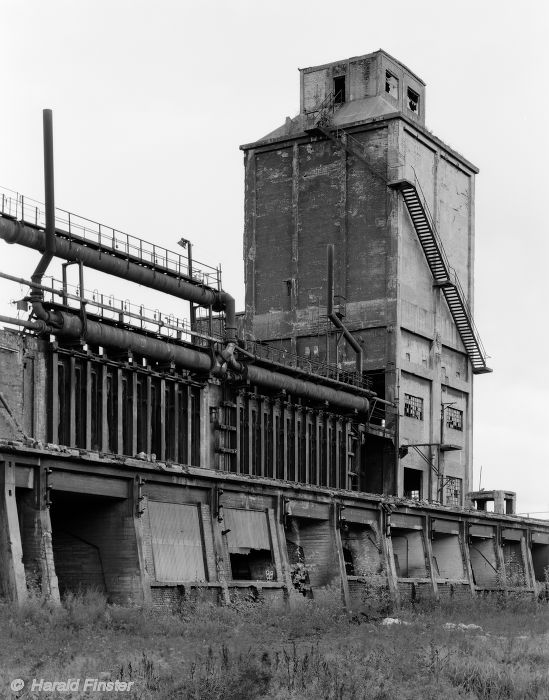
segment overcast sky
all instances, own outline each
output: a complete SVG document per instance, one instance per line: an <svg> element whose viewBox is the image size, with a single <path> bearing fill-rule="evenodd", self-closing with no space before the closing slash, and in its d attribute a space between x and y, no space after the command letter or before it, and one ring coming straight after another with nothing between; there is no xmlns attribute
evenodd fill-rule
<svg viewBox="0 0 549 700"><path fill-rule="evenodd" d="M547 45L549 14L547 2L395 1L390 3L260 0L198 2L154 0L0 0L1 29L0 185L43 201L42 108L54 109L56 205L173 249L181 235L193 240L196 258L210 264L222 263L224 285L243 306L243 164L239 145L259 138L299 111L298 69L383 49L407 65L427 83L427 127L480 168L476 189L476 321L495 373L475 378L474 488L478 487L481 466L483 487L517 490L519 512L549 511L549 462L545 432L549 430L547 395L549 389L547 305L548 252L547 221L549 132L547 128L549 56ZM29 278L39 257L36 252L0 243L0 269ZM158 303L145 288L126 288L110 277L106 283L88 276L86 286L157 307ZM25 295L25 289L1 283L1 313L15 313L6 301ZM174 299L172 312L185 314Z"/></svg>

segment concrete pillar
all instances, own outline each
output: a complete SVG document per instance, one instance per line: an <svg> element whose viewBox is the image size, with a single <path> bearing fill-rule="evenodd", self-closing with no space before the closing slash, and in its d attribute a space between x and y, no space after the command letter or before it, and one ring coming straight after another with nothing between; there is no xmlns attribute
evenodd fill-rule
<svg viewBox="0 0 549 700"><path fill-rule="evenodd" d="M505 495L504 491L498 490L493 491L494 505L494 512L497 513L505 514Z"/></svg>
<svg viewBox="0 0 549 700"><path fill-rule="evenodd" d="M291 566L289 562L285 530L282 521L283 507L284 509L283 497L277 498L277 506L273 516L270 520L271 531L276 535L277 542L273 542L273 547L278 546L282 575L282 579L286 586L288 594L287 601L290 608L294 607L300 595L295 589L292 581L291 572Z"/></svg>
<svg viewBox="0 0 549 700"><path fill-rule="evenodd" d="M45 507L45 484L37 477L34 490L28 490L19 500L20 535L22 544L23 560L26 576L29 586L34 585L39 593L45 598L56 603L60 603L60 596L53 554L51 521L49 508Z"/></svg>
<svg viewBox="0 0 549 700"><path fill-rule="evenodd" d="M434 598L437 600L439 599L438 587L436 577L432 547L431 534L431 519L428 515L424 521L424 530L425 552L429 575L431 580Z"/></svg>
<svg viewBox="0 0 549 700"><path fill-rule="evenodd" d="M16 501L15 478L15 463L7 462L0 462L0 594L9 600L21 604L27 597L26 579L23 561L23 555Z"/></svg>
<svg viewBox="0 0 549 700"><path fill-rule="evenodd" d="M133 487L133 521L135 532L135 537L138 566L140 574L139 580L141 591L137 593L137 597L142 596L143 602L148 603L152 602L150 579L147 569L144 543L143 520L143 514L142 505L143 501L142 490L143 484L136 480Z"/></svg>
<svg viewBox="0 0 549 700"><path fill-rule="evenodd" d="M390 511L385 510L381 510L380 528L381 538L383 546L384 566L386 572L388 585L391 598L396 609L400 608L400 593L398 585L398 579L394 559L392 540L390 534Z"/></svg>

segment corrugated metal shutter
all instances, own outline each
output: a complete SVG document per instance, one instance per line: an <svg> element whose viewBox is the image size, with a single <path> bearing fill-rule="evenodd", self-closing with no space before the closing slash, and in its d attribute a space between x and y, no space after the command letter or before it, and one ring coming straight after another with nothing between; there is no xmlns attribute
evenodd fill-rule
<svg viewBox="0 0 549 700"><path fill-rule="evenodd" d="M224 521L225 529L231 530L227 534L227 542L229 552L236 553L249 553L250 549L261 550L271 550L268 524L266 511L258 511L228 508L224 508Z"/></svg>
<svg viewBox="0 0 549 700"><path fill-rule="evenodd" d="M198 506L194 505L169 503L149 501L148 507L151 531L151 537L155 571L157 581L164 582L203 581L206 579L204 565L203 545L200 527Z"/></svg>

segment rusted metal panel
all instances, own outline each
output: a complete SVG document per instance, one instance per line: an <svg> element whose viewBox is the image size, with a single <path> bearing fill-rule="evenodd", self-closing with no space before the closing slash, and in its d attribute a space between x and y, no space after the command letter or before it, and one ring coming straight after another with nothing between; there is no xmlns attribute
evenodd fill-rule
<svg viewBox="0 0 549 700"><path fill-rule="evenodd" d="M469 535L475 537L487 538L491 538L495 537L495 528L491 526L483 525L470 525L469 530Z"/></svg>
<svg viewBox="0 0 549 700"><path fill-rule="evenodd" d="M404 514L396 513L391 514L391 527L406 529L415 529L419 530L423 529L423 520L421 516L416 516Z"/></svg>
<svg viewBox="0 0 549 700"><path fill-rule="evenodd" d="M448 520L442 519L435 519L432 523L432 527L433 531L440 533L458 535L460 531L459 528L459 522L455 521Z"/></svg>
<svg viewBox="0 0 549 700"><path fill-rule="evenodd" d="M204 551L198 506L154 501L149 501L148 508L151 531L151 538L155 572L157 582L205 581Z"/></svg>
<svg viewBox="0 0 549 700"><path fill-rule="evenodd" d="M289 516L298 517L311 518L325 520L329 518L329 504L323 504L310 501L300 501L290 500L288 510Z"/></svg>
<svg viewBox="0 0 549 700"><path fill-rule="evenodd" d="M163 501L171 503L194 505L198 503L208 503L209 495L209 489L193 487L191 491L187 486L183 486L179 484L162 483L147 481L143 488L144 494L154 501Z"/></svg>
<svg viewBox="0 0 549 700"><path fill-rule="evenodd" d="M504 528L502 531L502 539L509 541L520 541L524 535L524 531L514 528Z"/></svg>
<svg viewBox="0 0 549 700"><path fill-rule="evenodd" d="M224 508L224 528L229 531L227 534L227 543L229 552L241 553L251 549L262 550L271 550L270 538L266 511L259 511Z"/></svg>
<svg viewBox="0 0 549 700"><path fill-rule="evenodd" d="M352 523L356 523L368 525L377 524L379 517L378 511L351 507L346 506L342 512L342 515L345 520Z"/></svg>
<svg viewBox="0 0 549 700"><path fill-rule="evenodd" d="M50 477L49 483L54 490L97 495L107 496L115 498L128 498L130 480L88 475L54 469Z"/></svg>
<svg viewBox="0 0 549 700"><path fill-rule="evenodd" d="M536 532L532 532L532 542L538 544L549 544L549 533Z"/></svg>

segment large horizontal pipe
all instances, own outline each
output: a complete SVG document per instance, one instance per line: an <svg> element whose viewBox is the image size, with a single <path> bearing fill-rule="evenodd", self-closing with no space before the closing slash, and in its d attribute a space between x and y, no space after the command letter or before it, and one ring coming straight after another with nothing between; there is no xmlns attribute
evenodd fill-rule
<svg viewBox="0 0 549 700"><path fill-rule="evenodd" d="M234 340L236 336L235 302L233 297L225 291L218 292L153 270L137 263L121 259L104 251L100 251L57 235L55 239L55 255L71 262L81 261L85 266L118 277L125 279L194 303L204 307L212 306L215 311L225 311L226 335L228 340ZM44 231L0 216L0 238L11 244L16 243L43 252L46 248L46 237Z"/></svg>
<svg viewBox="0 0 549 700"><path fill-rule="evenodd" d="M214 369L214 360L208 352L169 343L165 341L141 335L135 332L88 320L84 329L81 317L61 311L52 313L52 319L55 318L56 324L51 327L51 332L61 337L80 338L92 344L107 348L124 349L160 362L173 362L180 367L207 374ZM251 383L262 387L280 391L284 390L293 395L314 401L324 402L351 411L368 412L369 404L367 399L309 381L299 379L253 365L248 365L243 371Z"/></svg>
<svg viewBox="0 0 549 700"><path fill-rule="evenodd" d="M251 384L255 384L268 388L280 391L284 390L293 395L319 402L326 402L330 405L349 410L364 413L369 411L369 401L364 397L354 395L315 383L311 376L311 381L307 381L279 373L254 365L247 365L247 377Z"/></svg>
<svg viewBox="0 0 549 700"><path fill-rule="evenodd" d="M106 348L114 348L135 353L160 362L173 362L182 368L207 373L212 369L212 360L208 353L178 345L171 344L165 341L145 336L138 333L89 320L87 320L85 328L80 317L60 311L55 313L55 317L60 326L52 328L52 332L61 337L81 338L86 342Z"/></svg>
<svg viewBox="0 0 549 700"><path fill-rule="evenodd" d="M72 262L80 261L87 267L119 277L195 303L203 306L218 305L220 294L212 290L157 272L133 262L121 259L104 251L99 251L93 248L63 237L64 232L59 230L60 236L56 236L56 256ZM0 238L11 244L17 243L39 251L44 251L46 243L45 232L15 221L0 217Z"/></svg>

